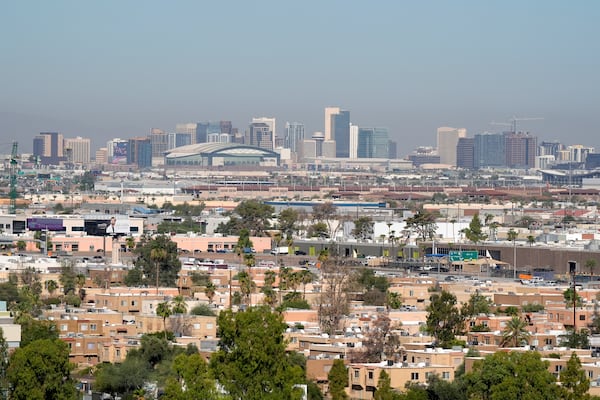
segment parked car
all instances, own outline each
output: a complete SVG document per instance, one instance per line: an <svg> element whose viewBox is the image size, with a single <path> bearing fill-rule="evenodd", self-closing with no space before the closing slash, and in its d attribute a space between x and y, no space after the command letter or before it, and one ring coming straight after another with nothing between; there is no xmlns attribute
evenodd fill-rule
<svg viewBox="0 0 600 400"><path fill-rule="evenodd" d="M304 251L300 250L297 250L293 253L296 255L306 255L308 254Z"/></svg>

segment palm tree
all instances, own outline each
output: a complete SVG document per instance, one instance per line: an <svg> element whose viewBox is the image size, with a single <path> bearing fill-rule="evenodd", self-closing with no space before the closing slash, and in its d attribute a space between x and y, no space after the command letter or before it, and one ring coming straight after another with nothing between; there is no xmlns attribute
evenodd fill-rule
<svg viewBox="0 0 600 400"><path fill-rule="evenodd" d="M276 280L277 274L272 270L266 270L264 274L264 286L267 287L272 288Z"/></svg>
<svg viewBox="0 0 600 400"><path fill-rule="evenodd" d="M585 267L589 269L590 271L590 275L593 276L593 274L594 270L597 265L597 263L595 259L589 259L585 261Z"/></svg>
<svg viewBox="0 0 600 400"><path fill-rule="evenodd" d="M129 251L131 251L134 249L135 245L135 240L132 236L128 236L126 239L126 246Z"/></svg>
<svg viewBox="0 0 600 400"><path fill-rule="evenodd" d="M168 302L162 302L157 305L156 312L156 314L162 317L163 319L163 326L165 338L165 340L167 339L166 320L167 318L171 316L172 312L172 310Z"/></svg>
<svg viewBox="0 0 600 400"><path fill-rule="evenodd" d="M301 270L299 274L300 282L303 286L303 298L305 301L306 297L305 298L306 291L306 285L313 282L315 280L316 276L311 271L307 270Z"/></svg>
<svg viewBox="0 0 600 400"><path fill-rule="evenodd" d="M58 289L58 285L56 281L53 280L49 280L45 282L45 285L46 289L51 296L52 296L54 292Z"/></svg>
<svg viewBox="0 0 600 400"><path fill-rule="evenodd" d="M155 263L156 269L156 294L158 295L159 282L159 278L160 266L161 262L165 260L167 256L167 252L165 249L161 248L153 248L150 253L150 257L153 262Z"/></svg>
<svg viewBox="0 0 600 400"><path fill-rule="evenodd" d="M240 287L240 291L242 295L246 300L246 304L251 305L251 295L256 287L255 283L247 272L243 271L238 274L238 279Z"/></svg>
<svg viewBox="0 0 600 400"><path fill-rule="evenodd" d="M535 244L536 241L535 236L531 235L528 235L527 238L527 243L530 245L528 246L532 247L534 243Z"/></svg>
<svg viewBox="0 0 600 400"><path fill-rule="evenodd" d="M81 300L84 300L85 296L85 291L84 289L86 281L86 277L85 275L80 273L76 275L75 279L75 283L78 289L78 293Z"/></svg>
<svg viewBox="0 0 600 400"><path fill-rule="evenodd" d="M216 291L215 289L216 289L215 285L211 282L208 282L205 287L204 292L207 297L209 301L209 304L212 304Z"/></svg>
<svg viewBox="0 0 600 400"><path fill-rule="evenodd" d="M172 312L175 314L185 314L187 311L187 304L183 296L182 295L178 295L173 298L172 303Z"/></svg>
<svg viewBox="0 0 600 400"><path fill-rule="evenodd" d="M503 338L501 344L502 347L506 347L508 345L512 345L512 347L519 347L523 342L527 342L530 336L530 334L526 329L527 324L525 320L522 319L518 316L513 316L507 323L505 328L503 332Z"/></svg>

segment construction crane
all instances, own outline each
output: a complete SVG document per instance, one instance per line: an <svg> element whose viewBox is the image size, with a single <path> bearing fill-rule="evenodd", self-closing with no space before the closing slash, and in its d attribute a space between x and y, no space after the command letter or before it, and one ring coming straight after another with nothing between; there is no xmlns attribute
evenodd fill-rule
<svg viewBox="0 0 600 400"><path fill-rule="evenodd" d="M9 167L10 175L10 190L9 195L10 201L9 214L16 214L16 201L18 196L17 189L18 150L18 142L14 141L12 144L12 150L10 160L10 169Z"/></svg>
<svg viewBox="0 0 600 400"><path fill-rule="evenodd" d="M517 132L517 122L520 121L542 120L545 118L539 117L524 117L518 118L520 117L513 116L513 118L509 121L511 122L511 126L512 132L516 134Z"/></svg>

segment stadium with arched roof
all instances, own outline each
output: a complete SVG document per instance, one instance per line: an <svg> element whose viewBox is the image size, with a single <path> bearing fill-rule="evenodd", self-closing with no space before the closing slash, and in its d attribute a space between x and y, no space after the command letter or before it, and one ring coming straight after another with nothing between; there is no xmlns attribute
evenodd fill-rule
<svg viewBox="0 0 600 400"><path fill-rule="evenodd" d="M165 164L171 166L202 166L206 167L223 166L275 166L279 165L280 155L273 151L264 148L242 144L230 143L199 143L175 148L165 153Z"/></svg>

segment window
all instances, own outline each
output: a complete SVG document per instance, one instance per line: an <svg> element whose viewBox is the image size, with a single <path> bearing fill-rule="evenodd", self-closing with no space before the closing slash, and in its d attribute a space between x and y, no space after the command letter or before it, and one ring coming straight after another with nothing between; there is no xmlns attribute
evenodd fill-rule
<svg viewBox="0 0 600 400"><path fill-rule="evenodd" d="M450 373L451 372L446 371L442 372L442 379L447 380L451 379L450 378Z"/></svg>
<svg viewBox="0 0 600 400"><path fill-rule="evenodd" d="M121 354L121 353L120 349L116 349L116 357L119 358L120 358Z"/></svg>
<svg viewBox="0 0 600 400"><path fill-rule="evenodd" d="M211 323L207 323L206 325L206 329L213 329L213 324Z"/></svg>
<svg viewBox="0 0 600 400"><path fill-rule="evenodd" d="M419 380L419 373L417 372L412 372L411 375L411 380Z"/></svg>
<svg viewBox="0 0 600 400"><path fill-rule="evenodd" d="M131 301L131 306L136 306L137 302L134 300Z"/></svg>
<svg viewBox="0 0 600 400"><path fill-rule="evenodd" d="M562 365L556 365L555 368L555 372L559 372L562 371L563 367Z"/></svg>
<svg viewBox="0 0 600 400"><path fill-rule="evenodd" d="M120 305L122 306L126 306L127 302L125 300L121 300Z"/></svg>
<svg viewBox="0 0 600 400"><path fill-rule="evenodd" d="M79 244L74 243L74 244L71 245L71 250L74 252L78 252L79 250Z"/></svg>
<svg viewBox="0 0 600 400"><path fill-rule="evenodd" d="M95 324L90 324L90 330L92 331L96 331L97 329L97 325Z"/></svg>
<svg viewBox="0 0 600 400"><path fill-rule="evenodd" d="M66 324L62 324L60 327L60 330L63 331L67 331L68 327Z"/></svg>
<svg viewBox="0 0 600 400"><path fill-rule="evenodd" d="M94 350L96 345L96 343L88 343L87 345L87 349L90 350Z"/></svg>
<svg viewBox="0 0 600 400"><path fill-rule="evenodd" d="M586 317L585 319L585 315L579 315L579 320L581 321L585 321Z"/></svg>
<svg viewBox="0 0 600 400"><path fill-rule="evenodd" d="M359 378L360 374L360 370L356 369L354 371L354 378Z"/></svg>
<svg viewBox="0 0 600 400"><path fill-rule="evenodd" d="M588 377L589 379L593 379L593 371L589 370L588 373Z"/></svg>
<svg viewBox="0 0 600 400"><path fill-rule="evenodd" d="M371 380L373 379L373 371L368 371L368 379Z"/></svg>
<svg viewBox="0 0 600 400"><path fill-rule="evenodd" d="M195 329L199 329L201 328L201 324L199 323L195 323L194 325L193 323L193 328Z"/></svg>
<svg viewBox="0 0 600 400"><path fill-rule="evenodd" d="M88 329L88 325L86 324L81 324L80 326L80 330L83 331L87 331Z"/></svg>

